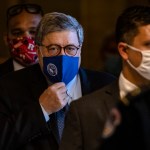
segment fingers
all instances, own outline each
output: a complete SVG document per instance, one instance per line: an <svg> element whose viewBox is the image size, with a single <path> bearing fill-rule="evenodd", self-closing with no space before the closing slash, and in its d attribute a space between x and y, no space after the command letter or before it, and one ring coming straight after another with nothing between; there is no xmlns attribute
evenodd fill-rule
<svg viewBox="0 0 150 150"><path fill-rule="evenodd" d="M50 114L59 110L64 107L67 103L68 102L67 95L66 91L67 91L65 84L62 82L58 83L56 83L48 87L41 95L39 99L40 104L42 105L47 112L49 114Z"/></svg>
<svg viewBox="0 0 150 150"><path fill-rule="evenodd" d="M66 88L65 84L62 82L58 82L60 83L56 83L50 86L49 86L47 90L49 91L46 91L51 93L51 91L55 92L55 91L59 93L65 93L67 89Z"/></svg>
<svg viewBox="0 0 150 150"><path fill-rule="evenodd" d="M60 82L56 83L50 86L53 87L58 88L58 89L66 86L64 82Z"/></svg>

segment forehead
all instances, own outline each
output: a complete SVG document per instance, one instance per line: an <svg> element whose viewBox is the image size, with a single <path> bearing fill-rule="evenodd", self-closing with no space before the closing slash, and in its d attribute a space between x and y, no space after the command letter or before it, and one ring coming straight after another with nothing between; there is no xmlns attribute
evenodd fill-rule
<svg viewBox="0 0 150 150"><path fill-rule="evenodd" d="M138 29L139 33L138 31L139 34L137 35L147 35L148 34L149 36L150 32L150 24L148 25L140 26Z"/></svg>
<svg viewBox="0 0 150 150"><path fill-rule="evenodd" d="M17 28L21 27L20 28L25 26L36 27L37 27L37 26L40 21L42 17L40 14L32 14L25 11L22 11L19 15L13 16L8 22L8 28Z"/></svg>
<svg viewBox="0 0 150 150"><path fill-rule="evenodd" d="M66 31L60 31L49 33L44 37L42 43L46 45L53 44L58 44L62 46L64 46L68 44L77 44L77 45L79 44L77 34L75 31L64 30Z"/></svg>
<svg viewBox="0 0 150 150"><path fill-rule="evenodd" d="M138 41L142 41L140 42L145 41L149 41L150 39L150 23L149 25L145 25L138 27L138 31L136 35L133 39L134 42Z"/></svg>

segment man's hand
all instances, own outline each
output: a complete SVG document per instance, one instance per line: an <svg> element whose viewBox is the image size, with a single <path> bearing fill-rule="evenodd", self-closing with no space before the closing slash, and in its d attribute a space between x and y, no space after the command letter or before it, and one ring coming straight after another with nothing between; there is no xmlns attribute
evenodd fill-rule
<svg viewBox="0 0 150 150"><path fill-rule="evenodd" d="M41 95L39 99L39 101L42 106L48 114L50 114L54 112L56 112L65 106L67 102L66 98L67 96L66 92L67 90L65 84L62 82L58 82L60 83L56 83L48 87Z"/></svg>

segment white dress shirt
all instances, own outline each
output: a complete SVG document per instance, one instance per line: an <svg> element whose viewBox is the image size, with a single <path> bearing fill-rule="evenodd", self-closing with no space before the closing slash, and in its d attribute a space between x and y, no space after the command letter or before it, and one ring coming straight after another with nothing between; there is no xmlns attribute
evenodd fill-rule
<svg viewBox="0 0 150 150"><path fill-rule="evenodd" d="M14 60L13 61L14 71L16 71L24 68L24 66L23 66Z"/></svg>
<svg viewBox="0 0 150 150"><path fill-rule="evenodd" d="M73 101L78 99L78 98L82 97L81 84L79 75L76 75L72 81L70 81L66 87L67 88L68 100L68 104L69 104Z"/></svg>
<svg viewBox="0 0 150 150"><path fill-rule="evenodd" d="M128 93L138 88L135 84L132 83L124 77L123 73L121 73L119 77L119 82L120 96L121 98L125 97Z"/></svg>

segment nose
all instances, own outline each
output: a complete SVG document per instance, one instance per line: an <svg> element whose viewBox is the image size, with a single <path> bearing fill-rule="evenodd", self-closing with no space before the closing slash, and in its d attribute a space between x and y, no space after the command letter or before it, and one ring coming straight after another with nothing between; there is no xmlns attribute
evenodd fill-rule
<svg viewBox="0 0 150 150"><path fill-rule="evenodd" d="M64 46L63 48L62 46L59 54L60 55L66 55L65 52Z"/></svg>
<svg viewBox="0 0 150 150"><path fill-rule="evenodd" d="M27 31L25 31L23 35L23 36L31 38L32 37L34 37Z"/></svg>

